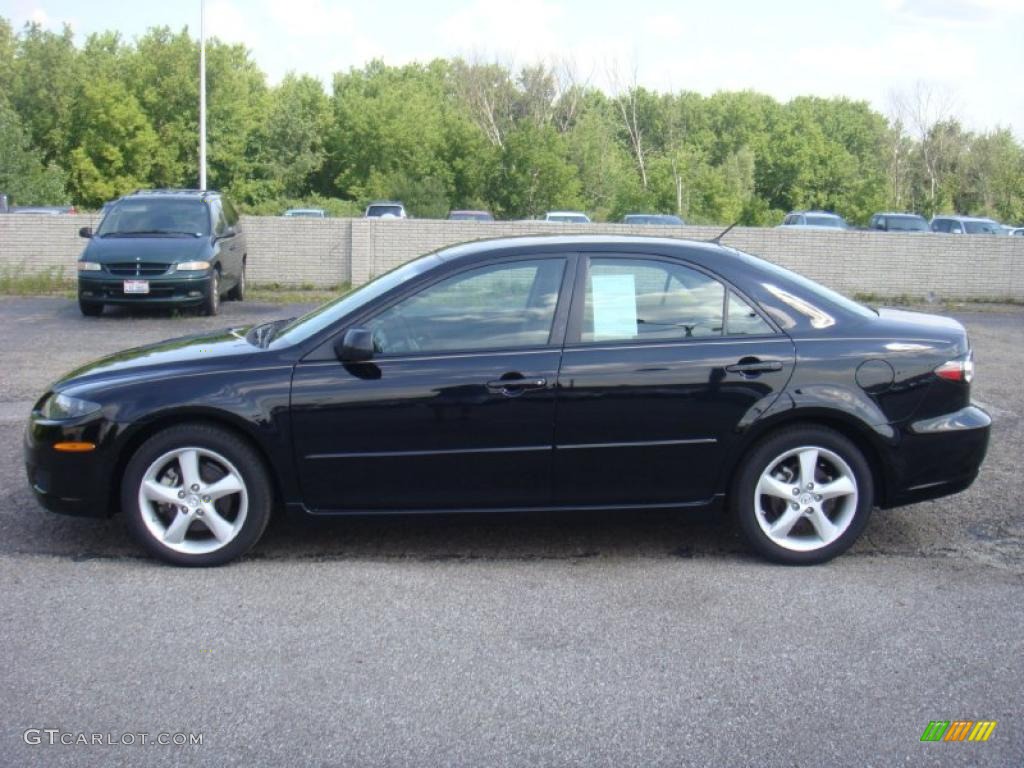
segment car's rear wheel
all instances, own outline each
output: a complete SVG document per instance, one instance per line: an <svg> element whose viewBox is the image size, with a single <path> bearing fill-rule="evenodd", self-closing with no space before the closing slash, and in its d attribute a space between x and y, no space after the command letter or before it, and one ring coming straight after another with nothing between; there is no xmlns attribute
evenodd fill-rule
<svg viewBox="0 0 1024 768"><path fill-rule="evenodd" d="M854 443L839 433L823 427L807 426L785 429L767 437L755 446L740 469L730 496L730 505L743 535L752 548L768 559L787 564L814 564L830 560L850 547L865 528L873 506L874 491L871 470L863 454Z"/></svg>
<svg viewBox="0 0 1024 768"><path fill-rule="evenodd" d="M95 317L99 316L103 313L104 307L103 303L93 302L89 302L79 299L79 308L82 315L88 317Z"/></svg>
<svg viewBox="0 0 1024 768"><path fill-rule="evenodd" d="M244 440L223 429L203 424L185 424L161 431L142 444L127 465L121 489L121 503L129 529L142 546L157 557L173 564L189 566L216 566L239 557L251 548L262 535L270 516L272 496L267 473L259 456Z"/></svg>
<svg viewBox="0 0 1024 768"><path fill-rule="evenodd" d="M214 269L211 275L206 295L202 307L204 314L208 316L214 316L218 314L220 305L220 274L218 270Z"/></svg>
<svg viewBox="0 0 1024 768"><path fill-rule="evenodd" d="M246 266L243 260L242 268L236 285L227 294L229 299L236 301L243 301L245 296L246 284Z"/></svg>

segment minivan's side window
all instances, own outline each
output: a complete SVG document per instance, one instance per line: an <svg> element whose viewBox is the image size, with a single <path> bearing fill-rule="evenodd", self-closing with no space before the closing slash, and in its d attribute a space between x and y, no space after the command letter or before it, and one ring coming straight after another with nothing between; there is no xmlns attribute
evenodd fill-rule
<svg viewBox="0 0 1024 768"><path fill-rule="evenodd" d="M376 350L382 354L429 353L542 346L549 342L565 264L564 259L550 258L497 264L466 271L434 284L388 308L365 324L372 333Z"/></svg>
<svg viewBox="0 0 1024 768"><path fill-rule="evenodd" d="M232 203L227 198L221 198L221 202L223 209L225 220L228 227L234 227L238 221L238 214Z"/></svg>
<svg viewBox="0 0 1024 768"><path fill-rule="evenodd" d="M220 237L226 233L227 226L222 207L219 201L215 199L209 202L214 235Z"/></svg>
<svg viewBox="0 0 1024 768"><path fill-rule="evenodd" d="M659 261L627 258L591 258L586 284L580 340L585 342L669 340L721 336L724 324L725 290L722 284L700 272L682 265Z"/></svg>

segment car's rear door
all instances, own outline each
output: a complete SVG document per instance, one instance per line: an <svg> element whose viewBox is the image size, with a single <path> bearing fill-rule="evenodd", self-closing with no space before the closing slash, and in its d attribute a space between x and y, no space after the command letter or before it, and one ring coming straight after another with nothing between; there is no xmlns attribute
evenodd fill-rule
<svg viewBox="0 0 1024 768"><path fill-rule="evenodd" d="M790 377L795 362L794 345L733 288L707 273L678 260L641 255L596 254L581 263L560 373L555 438L554 503L579 506L691 503L707 500L715 494L721 461L738 437L740 424L772 403Z"/></svg>
<svg viewBox="0 0 1024 768"><path fill-rule="evenodd" d="M568 309L568 296L575 256L553 254L499 260L460 270L418 290L357 323L372 332L379 353L368 363L346 364L322 356L299 363L294 374L291 405L295 454L305 505L314 510L398 510L538 507L549 505L556 380Z"/></svg>

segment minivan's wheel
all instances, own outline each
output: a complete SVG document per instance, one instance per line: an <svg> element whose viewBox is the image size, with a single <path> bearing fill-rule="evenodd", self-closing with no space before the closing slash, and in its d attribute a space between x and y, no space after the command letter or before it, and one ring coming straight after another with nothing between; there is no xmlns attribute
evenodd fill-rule
<svg viewBox="0 0 1024 768"><path fill-rule="evenodd" d="M218 314L220 303L220 274L218 270L214 269L211 275L207 292L202 305L203 313L208 316L214 316Z"/></svg>
<svg viewBox="0 0 1024 768"><path fill-rule="evenodd" d="M865 528L873 506L874 492L871 471L861 451L847 438L831 429L808 426L785 429L763 439L748 455L736 478L730 497L730 505L744 537L754 550L773 561L790 564L813 564L828 561L849 548Z"/></svg>
<svg viewBox="0 0 1024 768"><path fill-rule="evenodd" d="M185 424L163 430L147 440L135 453L126 467L121 490L121 502L130 532L149 552L170 563L189 566L211 566L223 564L247 552L262 535L270 516L272 496L267 473L259 456L246 442L228 431L204 424Z"/></svg>
<svg viewBox="0 0 1024 768"><path fill-rule="evenodd" d="M230 300L239 301L243 301L244 299L246 286L246 266L243 260L242 268L236 285L229 291L227 295Z"/></svg>
<svg viewBox="0 0 1024 768"><path fill-rule="evenodd" d="M82 315L88 317L95 317L99 316L103 313L104 307L103 303L87 302L79 299L79 308Z"/></svg>

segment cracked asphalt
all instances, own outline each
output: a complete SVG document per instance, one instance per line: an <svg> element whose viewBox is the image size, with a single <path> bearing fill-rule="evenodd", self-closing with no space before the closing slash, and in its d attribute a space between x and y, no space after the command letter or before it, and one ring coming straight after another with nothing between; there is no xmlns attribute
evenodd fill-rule
<svg viewBox="0 0 1024 768"><path fill-rule="evenodd" d="M855 549L827 566L798 569L768 565L747 554L730 528L711 516L656 513L455 516L342 520L294 528L276 519L255 551L238 565L204 571L172 569L141 556L119 521L65 519L39 509L27 489L21 459L21 433L31 404L61 373L104 353L193 331L296 314L308 307L226 303L219 318L118 313L85 320L67 299L0 297L0 621L0 763L12 765L634 766L1019 765L1024 761L1024 513L1024 472L1023 310L951 313L969 328L979 369L972 393L995 417L989 456L974 487L955 497L875 514ZM203 733L201 746L27 744L24 731L47 728L70 734ZM929 720L997 720L988 743L920 743Z"/></svg>

